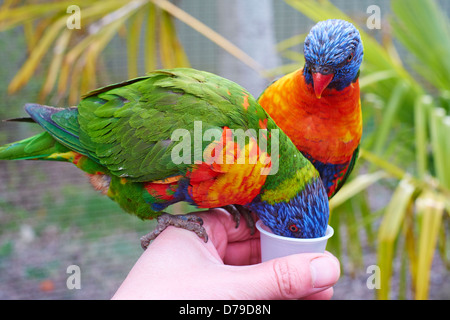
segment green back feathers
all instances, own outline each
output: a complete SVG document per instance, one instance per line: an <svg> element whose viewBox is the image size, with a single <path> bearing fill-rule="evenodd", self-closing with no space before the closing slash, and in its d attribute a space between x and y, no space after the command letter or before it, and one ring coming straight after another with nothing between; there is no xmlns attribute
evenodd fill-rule
<svg viewBox="0 0 450 320"><path fill-rule="evenodd" d="M245 130L251 127L258 129L258 116L267 117L264 111L243 88L230 81L212 74L191 69L159 70L148 76L122 83L122 86L114 85L99 89L84 97L78 106L80 130L80 140L90 155L107 167L116 175L129 178L134 181L146 181L157 180L185 172L193 161L187 164L175 164L171 158L171 152L177 141L171 141L172 134L176 129L187 130L193 138L195 122L200 121L203 131L213 128L241 128ZM212 141L204 141L204 147Z"/></svg>

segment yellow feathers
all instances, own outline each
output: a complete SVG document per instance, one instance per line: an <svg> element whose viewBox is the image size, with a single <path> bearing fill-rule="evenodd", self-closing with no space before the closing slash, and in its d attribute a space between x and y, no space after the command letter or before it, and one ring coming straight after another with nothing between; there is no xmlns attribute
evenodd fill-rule
<svg viewBox="0 0 450 320"><path fill-rule="evenodd" d="M203 155L204 162L195 169L193 171L191 175L191 184L190 193L194 200L203 207L218 207L228 204L231 200L236 204L246 204L259 194L261 188L266 181L267 175L270 170L270 157L266 152L262 152L258 146L256 140L252 137L248 139L248 143L242 147L234 141L230 130L225 128L221 141L215 141L205 148ZM205 177L201 182L199 177ZM214 175L214 179L209 178Z"/></svg>

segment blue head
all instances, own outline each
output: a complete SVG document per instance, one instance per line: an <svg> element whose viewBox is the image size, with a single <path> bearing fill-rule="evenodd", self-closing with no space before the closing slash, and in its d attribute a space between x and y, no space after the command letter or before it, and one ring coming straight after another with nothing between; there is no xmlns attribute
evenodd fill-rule
<svg viewBox="0 0 450 320"><path fill-rule="evenodd" d="M317 23L311 30L304 42L304 53L305 61L304 74L306 82L309 84L313 83L316 95L319 99L325 88L333 88L339 90L346 88L357 77L363 56L363 47L359 32L352 24L344 20L332 19Z"/></svg>
<svg viewBox="0 0 450 320"><path fill-rule="evenodd" d="M315 238L324 236L327 227L329 215L329 206L327 194L320 179L317 178L307 183L304 188L298 194L288 201L281 201L271 204L256 198L248 207L257 214L264 224L271 229L273 233L281 236L297 238Z"/></svg>

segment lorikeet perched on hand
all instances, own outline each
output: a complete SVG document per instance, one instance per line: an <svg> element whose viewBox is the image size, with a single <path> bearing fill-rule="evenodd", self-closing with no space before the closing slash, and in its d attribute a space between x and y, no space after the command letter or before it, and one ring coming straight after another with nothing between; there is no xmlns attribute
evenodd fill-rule
<svg viewBox="0 0 450 320"><path fill-rule="evenodd" d="M309 238L323 236L327 226L329 212L327 195L317 171L247 91L235 83L210 73L189 69L158 70L142 77L98 89L84 96L77 107L58 108L28 103L25 108L32 119L21 119L39 124L45 131L30 138L0 147L0 159L8 160L27 159L53 160L70 162L88 174L93 185L120 205L124 210L144 219L158 217L158 227L142 241L144 247L168 225L175 225L194 231L207 242L207 235L199 219L192 215L170 215L162 211L168 206L182 200L201 208L214 208L237 204L253 212L275 233L283 236Z"/></svg>
<svg viewBox="0 0 450 320"><path fill-rule="evenodd" d="M310 160L319 172L330 199L340 189L353 169L358 154L360 141L362 133L362 119L358 78L360 65L363 57L363 47L358 30L351 23L341 20L333 19L320 22L313 27L304 42L304 51L305 63L304 68L287 75L276 81L263 92L258 101L279 126L291 139L304 156Z"/></svg>

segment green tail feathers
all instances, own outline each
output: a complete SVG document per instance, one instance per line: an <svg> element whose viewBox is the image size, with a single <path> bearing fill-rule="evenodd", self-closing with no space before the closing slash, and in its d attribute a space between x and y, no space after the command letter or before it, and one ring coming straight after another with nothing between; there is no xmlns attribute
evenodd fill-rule
<svg viewBox="0 0 450 320"><path fill-rule="evenodd" d="M56 156L56 155L65 153L70 151L70 150L58 142L47 132L44 132L17 142L10 143L0 147L0 160L31 160L31 159L67 161L65 158Z"/></svg>

